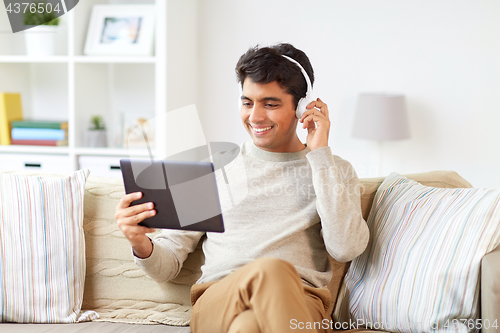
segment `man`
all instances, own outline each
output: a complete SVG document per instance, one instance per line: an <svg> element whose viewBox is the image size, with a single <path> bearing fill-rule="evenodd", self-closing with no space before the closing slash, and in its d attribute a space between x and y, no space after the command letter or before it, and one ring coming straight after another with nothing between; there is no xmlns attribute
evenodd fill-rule
<svg viewBox="0 0 500 333"><path fill-rule="evenodd" d="M193 308L191 326L192 332L269 332L273 333L302 331L330 331L327 324L331 320L326 313L330 302L330 293L326 287L332 275L328 254L339 261L349 261L363 252L368 242L369 232L361 213L358 179L351 165L333 154L328 144L330 124L327 105L319 98L309 104L299 120L296 116L296 107L299 100L306 95L307 87L305 78L297 64L282 55L287 56L299 62L313 83L314 79L312 67L306 55L288 43L275 46L249 49L239 60L236 67L238 80L242 87L240 118L251 139L243 144L236 160L225 167L233 193L241 189L247 191L245 199L232 207L230 200L222 196L221 201L226 231L222 233L207 233L202 247L206 258L201 277L191 290ZM137 225L140 221L156 213L150 203L129 207L131 202L140 198L140 193L126 195L120 202L115 215L118 225L132 245L136 263L157 281L168 281L178 274L189 252L193 251L204 233L166 230L152 240L145 235L153 230ZM305 146L298 138L296 129L299 121L308 132ZM220 192L226 185L221 176L216 174Z"/></svg>

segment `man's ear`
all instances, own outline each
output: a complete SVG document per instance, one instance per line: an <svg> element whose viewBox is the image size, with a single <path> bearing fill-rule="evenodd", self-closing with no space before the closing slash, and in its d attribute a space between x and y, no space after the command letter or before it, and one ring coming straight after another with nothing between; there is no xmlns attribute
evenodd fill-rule
<svg viewBox="0 0 500 333"><path fill-rule="evenodd" d="M302 124L299 122L299 117L298 119L296 115L294 115L294 119L293 119L296 123L296 124L297 127Z"/></svg>

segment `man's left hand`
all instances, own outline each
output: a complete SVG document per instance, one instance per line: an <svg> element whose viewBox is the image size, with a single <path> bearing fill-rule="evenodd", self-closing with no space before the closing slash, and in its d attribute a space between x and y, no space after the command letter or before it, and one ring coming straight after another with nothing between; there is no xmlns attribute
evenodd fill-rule
<svg viewBox="0 0 500 333"><path fill-rule="evenodd" d="M328 145L328 139L330 127L330 123L327 104L326 104L318 97L317 100L310 103L307 107L307 111L304 113L299 121L303 124L302 128L307 128L308 132L307 139L306 137L307 146L311 151Z"/></svg>

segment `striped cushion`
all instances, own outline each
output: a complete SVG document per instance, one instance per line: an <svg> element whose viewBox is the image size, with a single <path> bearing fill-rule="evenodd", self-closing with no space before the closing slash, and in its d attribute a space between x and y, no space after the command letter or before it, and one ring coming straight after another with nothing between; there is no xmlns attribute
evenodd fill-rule
<svg viewBox="0 0 500 333"><path fill-rule="evenodd" d="M423 186L393 172L379 187L367 222L371 233L371 240L365 252L353 261L345 277L333 316L337 321L360 324L367 323L369 328L398 332L426 332L434 330L463 332L475 329L476 324L480 325L478 306L480 261L483 256L494 249L500 243L500 190L480 189L441 189ZM472 319L466 325L459 319Z"/></svg>
<svg viewBox="0 0 500 333"><path fill-rule="evenodd" d="M34 176L12 173L0 173L0 318L2 322L11 322L66 323L86 320L96 315L92 312L80 313L85 275L85 249L83 229L83 196L88 170L80 170L69 176Z"/></svg>

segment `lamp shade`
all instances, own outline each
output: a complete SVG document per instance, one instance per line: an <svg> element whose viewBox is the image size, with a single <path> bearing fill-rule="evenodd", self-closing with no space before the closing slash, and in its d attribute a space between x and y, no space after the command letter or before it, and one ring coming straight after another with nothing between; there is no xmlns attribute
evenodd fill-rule
<svg viewBox="0 0 500 333"><path fill-rule="evenodd" d="M358 96L356 111L352 132L353 137L370 140L400 140L410 138L410 134L408 117L404 95L379 93L363 93Z"/></svg>

